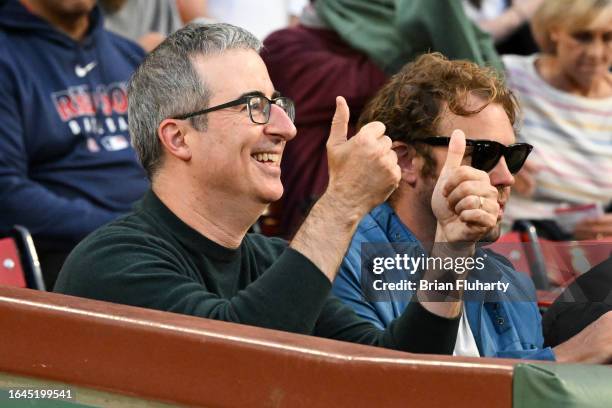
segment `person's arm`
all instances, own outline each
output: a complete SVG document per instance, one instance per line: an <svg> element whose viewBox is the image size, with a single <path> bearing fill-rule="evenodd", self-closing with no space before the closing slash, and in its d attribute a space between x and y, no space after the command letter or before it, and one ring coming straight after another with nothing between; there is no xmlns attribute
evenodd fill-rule
<svg viewBox="0 0 612 408"><path fill-rule="evenodd" d="M332 293L345 304L352 308L359 317L366 320L375 326L380 329L384 329L389 322L395 317L391 313L391 297L388 298L388 302L384 302L384 306L389 313L385 313L385 316L381 316L372 302L368 301L364 292L361 281L360 247L353 242L342 263L339 272L334 281L332 287Z"/></svg>
<svg viewBox="0 0 612 408"><path fill-rule="evenodd" d="M612 311L609 311L600 317L575 336L553 348L557 362L574 363L607 364L612 363Z"/></svg>
<svg viewBox="0 0 612 408"><path fill-rule="evenodd" d="M444 165L432 194L431 204L437 223L433 246L429 256L436 258L463 258L472 257L475 251L475 244L496 226L499 209L497 189L492 185L486 172L462 164L466 147L465 134L460 130L456 130L452 133ZM452 318L460 315L463 302L463 290L454 290L446 293L435 290L418 290L417 297L426 309L440 316ZM438 280L450 282L454 284L460 279L467 279L468 271L460 275L451 270L430 269L425 272L422 279L431 282Z"/></svg>
<svg viewBox="0 0 612 408"><path fill-rule="evenodd" d="M403 315L390 324L386 330L380 330L371 323L355 315L354 311L329 294L330 282L308 259L287 247L260 277L230 298L224 298L212 292L183 255L160 238L116 227L111 229L101 230L80 244L68 258L53 290L59 293L225 321L329 338L414 352L451 354L454 344L459 320L441 318L430 313L417 304L411 305Z"/></svg>
<svg viewBox="0 0 612 408"><path fill-rule="evenodd" d="M164 34L157 32L150 32L143 35L137 39L137 43L145 50L145 52L149 53L165 40L166 36Z"/></svg>
<svg viewBox="0 0 612 408"><path fill-rule="evenodd" d="M516 8L512 7L503 12L503 13L495 18L475 21L479 28L491 35L496 43L501 42L513 33L524 24L528 21L525 16L517 12Z"/></svg>
<svg viewBox="0 0 612 408"><path fill-rule="evenodd" d="M334 296L330 296L323 309L317 322L314 334L318 336L393 349L415 353L440 354L451 355L454 349L459 325L459 317L451 319L439 316L426 310L418 301L410 303L399 317L391 322L383 331L369 321L357 316L353 310Z"/></svg>
<svg viewBox="0 0 612 408"><path fill-rule="evenodd" d="M485 20L480 20L476 22L479 27L490 34L494 38L495 42L500 42L509 36L524 24L528 23L535 12L542 2L542 0L514 0L511 6L498 16L494 18Z"/></svg>
<svg viewBox="0 0 612 408"><path fill-rule="evenodd" d="M320 320L317 324L317 332L322 336L420 353L434 353L451 354L455 344L462 304L461 293L453 298L440 301L439 296L444 295L434 290L428 291L419 290L416 297L419 301L411 303L398 318L383 331L379 331L372 324L355 316L354 312L345 306L340 307L336 304L337 299L330 300L321 314ZM432 196L432 208L438 221L436 242L430 256L448 257L473 256L475 243L496 225L499 208L497 201L498 192L490 183L487 173L462 165L465 148L465 135L460 131L454 131L451 138L445 163ZM431 280L436 278L439 271L427 271L422 279ZM373 179L355 171L355 174L364 184ZM330 152L330 171L334 168L332 164L334 157ZM345 183L352 186L353 191L358 190L354 183ZM333 223L326 228L339 229ZM334 178L330 177L330 187L334 185ZM320 268L325 272L324 268L332 266L331 263ZM482 197L475 204L474 197ZM359 134L350 140L359 140ZM372 162L361 159L362 164ZM368 166L368 171L375 172Z"/></svg>
<svg viewBox="0 0 612 408"><path fill-rule="evenodd" d="M344 98L338 97L338 110L333 119L328 145L330 167L330 182L327 192L315 206L288 249L256 280L230 299L224 299L206 290L196 277L186 276L184 272L194 268L179 263L180 254L173 254L171 250L147 245L137 237L133 244L129 244L118 234L91 239L70 256L58 280L57 290L66 293L124 303L138 300L139 305L204 317L304 333L311 333L331 288L331 284L358 222L370 209L387 198L396 187L400 177L397 158L391 148L391 140L384 135L384 125L377 123L368 124L350 141L346 136L349 111ZM102 269L98 272L89 272L88 276L100 275L109 282L80 282L77 277L92 265ZM118 246L115 239L124 243Z"/></svg>
<svg viewBox="0 0 612 408"><path fill-rule="evenodd" d="M312 261L332 282L360 220L375 206L386 200L397 187L401 176L396 154L391 148L391 139L384 134L385 126L379 122L372 122L366 125L351 139L347 140L349 109L344 98L338 97L327 146L329 177L329 182L327 190L315 205L292 241L290 246Z"/></svg>
<svg viewBox="0 0 612 408"><path fill-rule="evenodd" d="M0 181L0 230L7 230L16 224L25 226L33 235L73 243L81 239L94 229L118 216L119 214L97 207L85 198L69 198L61 197L28 177L29 164L34 158L29 156L32 146L28 146L26 139L44 140L46 134L26 135L22 124L29 119L22 116L16 85L20 81L5 62L0 61L0 122Z"/></svg>
<svg viewBox="0 0 612 408"><path fill-rule="evenodd" d="M188 24L198 19L208 19L209 17L207 10L207 0L176 0L176 4L183 24Z"/></svg>
<svg viewBox="0 0 612 408"><path fill-rule="evenodd" d="M177 249L159 238L123 228L112 227L98 232L81 243L67 259L53 291L66 294L212 319L311 335L317 319L330 291L330 282L308 259L292 249L274 249L281 255L256 280L228 299L214 293L214 288L210 288L193 266Z"/></svg>
<svg viewBox="0 0 612 408"><path fill-rule="evenodd" d="M430 254L433 257L465 257L473 255L476 242L496 225L499 208L497 201L498 191L491 185L488 173L462 165L465 149L465 135L460 131L456 131L452 134L446 159L432 196L432 209L438 221L437 226L436 241ZM462 293L452 293L450 298L444 293L434 290L429 291L417 290L417 301L408 305L400 317L394 321L381 333L374 326L339 307L333 308L333 301L323 312L317 326L322 335L334 338L381 346L413 352L451 354L454 348L462 305ZM427 270L422 279L432 281L440 277L441 271ZM442 271L447 278L456 279L454 271ZM475 197L482 198L474 202Z"/></svg>
<svg viewBox="0 0 612 408"><path fill-rule="evenodd" d="M606 238L608 241L612 235L612 214L608 213L595 218L588 218L581 221L576 225L574 232L575 239L580 240L600 240Z"/></svg>

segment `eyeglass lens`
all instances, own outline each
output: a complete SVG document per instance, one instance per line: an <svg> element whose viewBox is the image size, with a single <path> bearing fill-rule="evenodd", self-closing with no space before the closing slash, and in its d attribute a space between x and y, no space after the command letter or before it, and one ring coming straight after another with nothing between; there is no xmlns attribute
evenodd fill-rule
<svg viewBox="0 0 612 408"><path fill-rule="evenodd" d="M255 123L262 124L266 124L269 120L271 109L271 101L265 97L259 96L252 96L248 101L249 112L252 120ZM293 121L295 117L295 109L291 100L287 98L281 97L275 99L274 103L282 109L289 117Z"/></svg>

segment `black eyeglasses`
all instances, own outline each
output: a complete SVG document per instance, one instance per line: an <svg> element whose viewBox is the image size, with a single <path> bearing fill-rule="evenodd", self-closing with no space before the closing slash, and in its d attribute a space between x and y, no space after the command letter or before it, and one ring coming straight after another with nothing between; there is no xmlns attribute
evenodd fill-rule
<svg viewBox="0 0 612 408"><path fill-rule="evenodd" d="M472 147L472 157L471 166L482 171L489 172L495 167L502 156L504 157L510 173L515 174L521 169L534 146L527 143L518 143L507 146L495 141L466 139L466 146ZM415 140L415 142L421 142L433 146L448 146L450 141L450 137L442 136L433 136Z"/></svg>
<svg viewBox="0 0 612 408"><path fill-rule="evenodd" d="M292 122L295 120L295 106L293 101L289 98L280 96L270 99L259 93L255 93L242 96L235 100L219 105L202 110L173 117L173 119L177 119L181 120L227 108L244 104L246 104L251 121L256 124L267 124L269 120L271 111L271 105L274 104L278 106L288 115Z"/></svg>

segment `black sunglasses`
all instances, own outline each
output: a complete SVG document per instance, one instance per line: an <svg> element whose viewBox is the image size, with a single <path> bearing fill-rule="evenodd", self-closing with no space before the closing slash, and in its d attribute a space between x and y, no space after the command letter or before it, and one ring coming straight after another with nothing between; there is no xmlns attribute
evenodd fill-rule
<svg viewBox="0 0 612 408"><path fill-rule="evenodd" d="M503 155L510 173L515 174L521 169L534 146L527 143L518 143L507 146L495 141L466 139L466 146L472 147L472 157L471 166L477 169L487 172L491 171L497 164ZM450 137L442 136L433 136L415 140L415 142L421 142L433 146L448 146L450 141Z"/></svg>
<svg viewBox="0 0 612 408"><path fill-rule="evenodd" d="M254 93L241 96L235 100L205 109L173 117L173 119L177 119L181 120L223 109L243 104L247 105L249 116L252 122L256 124L267 124L269 120L271 111L271 105L274 104L278 106L288 115L293 123L295 119L295 106L293 100L287 97L278 96L270 99L260 93Z"/></svg>

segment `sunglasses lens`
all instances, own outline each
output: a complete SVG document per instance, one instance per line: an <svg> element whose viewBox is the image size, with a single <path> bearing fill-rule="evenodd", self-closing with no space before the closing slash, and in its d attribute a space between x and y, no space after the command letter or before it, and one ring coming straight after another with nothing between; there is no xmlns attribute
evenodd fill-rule
<svg viewBox="0 0 612 408"><path fill-rule="evenodd" d="M514 145L509 148L505 156L506 162L509 170L512 174L516 174L522 167L526 160L531 150L531 146L527 145Z"/></svg>
<svg viewBox="0 0 612 408"><path fill-rule="evenodd" d="M483 171L488 172L493 169L500 159L502 154L502 150L503 146L501 144L485 143L479 143L474 146L474 149L472 155L472 167Z"/></svg>

